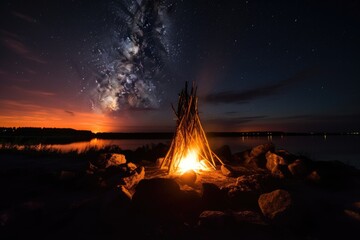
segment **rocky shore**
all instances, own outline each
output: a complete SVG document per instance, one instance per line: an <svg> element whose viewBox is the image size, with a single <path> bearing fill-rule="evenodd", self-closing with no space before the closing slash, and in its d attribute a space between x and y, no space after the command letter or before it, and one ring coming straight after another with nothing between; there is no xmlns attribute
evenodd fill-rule
<svg viewBox="0 0 360 240"><path fill-rule="evenodd" d="M243 152L232 153L230 147L224 146L214 152L225 162L214 171L197 173L190 171L180 176L167 176L166 171L158 168L161 158L157 159L143 157L135 159L136 153L129 151L118 153L104 153L85 161L62 159L33 159L26 156L0 154L0 180L1 184L0 233L1 239L118 239L124 237L158 239L212 239L227 238L254 239L357 239L360 225L360 170L336 161L328 162L319 162L278 149L273 144L263 144ZM152 148L158 153L163 146ZM148 156L155 156L159 154L149 152Z"/></svg>

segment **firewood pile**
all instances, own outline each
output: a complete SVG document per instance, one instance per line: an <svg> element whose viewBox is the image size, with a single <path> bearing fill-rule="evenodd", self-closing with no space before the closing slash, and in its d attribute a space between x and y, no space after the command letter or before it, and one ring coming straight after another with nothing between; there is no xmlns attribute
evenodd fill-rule
<svg viewBox="0 0 360 240"><path fill-rule="evenodd" d="M177 126L171 145L161 165L161 168L167 168L169 174L178 172L182 160L186 158L189 154L196 155L200 170L208 170L215 169L216 161L222 164L221 159L211 150L204 130L201 123L198 110L197 86L193 83L190 92L188 90L188 85L186 81L185 87L180 93L178 102L177 111L172 105L172 107L177 118Z"/></svg>

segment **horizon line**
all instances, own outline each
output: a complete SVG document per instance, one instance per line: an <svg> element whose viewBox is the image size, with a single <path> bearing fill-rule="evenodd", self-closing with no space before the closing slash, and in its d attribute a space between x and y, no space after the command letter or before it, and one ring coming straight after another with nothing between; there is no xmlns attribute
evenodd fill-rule
<svg viewBox="0 0 360 240"><path fill-rule="evenodd" d="M246 134L244 135L251 134L263 134L267 135L282 134L305 134L309 135L322 134L352 134L356 135L360 134L360 131L356 130L348 131L280 131L267 130L263 131L208 131L205 133L212 134ZM81 132L89 132L96 135L103 134L172 134L176 131L134 131L128 132L122 131L116 132L118 131L102 132L94 132L90 130L86 129L65 128L49 127L0 127L0 129L34 129L43 130L50 129L55 130L53 129L60 130L69 130Z"/></svg>

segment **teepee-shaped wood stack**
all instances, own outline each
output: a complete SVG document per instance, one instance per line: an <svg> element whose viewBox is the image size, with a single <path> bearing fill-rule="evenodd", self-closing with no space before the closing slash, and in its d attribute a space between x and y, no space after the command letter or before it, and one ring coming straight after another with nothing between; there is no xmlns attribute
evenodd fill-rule
<svg viewBox="0 0 360 240"><path fill-rule="evenodd" d="M188 90L187 81L185 87L181 92L179 96L177 111L173 108L177 118L177 125L175 134L169 149L161 165L161 168L168 168L169 175L170 174L179 172L181 166L181 162L191 153L196 153L197 162L197 166L195 170L208 170L215 169L216 161L222 162L216 154L211 150L199 117L198 110L198 99L196 95L197 89L194 83L189 94Z"/></svg>

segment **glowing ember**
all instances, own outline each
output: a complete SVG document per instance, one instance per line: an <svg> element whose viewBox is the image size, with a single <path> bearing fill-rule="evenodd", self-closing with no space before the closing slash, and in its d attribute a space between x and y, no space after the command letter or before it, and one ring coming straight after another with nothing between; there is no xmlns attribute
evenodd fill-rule
<svg viewBox="0 0 360 240"><path fill-rule="evenodd" d="M203 159L201 162L198 158L198 154L196 150L195 149L191 149L185 157L180 160L177 168L177 172L178 172L181 174L186 172L190 170L197 172L200 170L206 171L210 170L209 166L205 165Z"/></svg>

